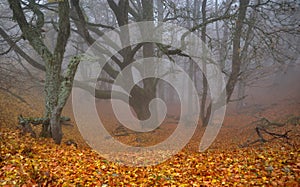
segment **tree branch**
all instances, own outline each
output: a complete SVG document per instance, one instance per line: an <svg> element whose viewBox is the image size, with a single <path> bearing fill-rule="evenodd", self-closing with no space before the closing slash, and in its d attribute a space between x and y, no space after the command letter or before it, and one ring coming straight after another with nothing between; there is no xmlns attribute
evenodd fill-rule
<svg viewBox="0 0 300 187"><path fill-rule="evenodd" d="M16 52L21 56L31 65L36 68L40 70L45 71L45 66L40 63L36 61L32 58L19 47L9 36L1 26L0 29L0 34L2 37L14 50Z"/></svg>
<svg viewBox="0 0 300 187"><path fill-rule="evenodd" d="M130 99L128 99L129 96L122 92L117 91L103 90L95 89L95 88L91 86L86 83L79 81L74 80L74 86L82 89L88 92L93 96L94 96L99 99L118 99L123 101L126 102ZM112 98L112 93L115 97Z"/></svg>

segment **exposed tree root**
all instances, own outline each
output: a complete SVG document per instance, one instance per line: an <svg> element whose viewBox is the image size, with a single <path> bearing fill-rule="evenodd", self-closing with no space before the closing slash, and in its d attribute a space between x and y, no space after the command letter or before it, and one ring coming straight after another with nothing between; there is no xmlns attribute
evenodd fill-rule
<svg viewBox="0 0 300 187"><path fill-rule="evenodd" d="M289 124L295 126L300 125L300 116L294 116L290 117L283 123L271 121L264 117L251 123L252 124L256 124L255 131L258 137L258 138L252 141L248 140L244 143L239 146L242 147L248 147L257 143L263 144L264 143L270 142L276 139L280 139L284 141L288 145L292 146L294 145L290 143L291 136L290 138L289 133L293 131L292 130L288 130L283 133L284 134L273 132L270 130L274 130L277 128L283 127ZM273 137L268 139L264 137L267 135Z"/></svg>
<svg viewBox="0 0 300 187"><path fill-rule="evenodd" d="M47 125L48 123L48 126L50 122L50 118L31 118L33 117L26 118L21 115L19 116L18 117L18 122L19 120L18 128L21 129L21 134L24 135L28 133L33 137L36 138L37 136L34 130L33 130L31 125L35 126L43 124ZM68 123L67 122L71 120L70 119L69 117L62 116L60 122L64 125L72 125Z"/></svg>

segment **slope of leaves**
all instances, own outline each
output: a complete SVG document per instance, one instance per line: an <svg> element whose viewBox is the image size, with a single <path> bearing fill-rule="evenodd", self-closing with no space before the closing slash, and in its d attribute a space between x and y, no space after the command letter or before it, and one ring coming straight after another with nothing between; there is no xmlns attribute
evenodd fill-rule
<svg viewBox="0 0 300 187"><path fill-rule="evenodd" d="M76 149L75 147L63 145L59 146L55 145L51 140L43 139L33 139L27 136L20 136L18 131L5 130L1 132L1 151L0 174L0 185L37 185L48 186L60 185L104 186L143 185L147 186L160 185L176 185L197 186L201 185L216 186L243 186L247 185L296 186L300 183L299 179L300 167L300 160L299 149L294 149L290 147L278 146L274 145L257 148L251 148L209 151L202 153L183 151L167 161L161 164L156 166L135 168L123 166L116 163L109 162L90 149Z"/></svg>
<svg viewBox="0 0 300 187"><path fill-rule="evenodd" d="M155 166L141 167L129 167L108 161L84 144L76 128L64 127L65 139L72 138L79 144L79 148L63 144L59 146L53 143L51 139L34 139L28 136L21 136L19 131L15 128L16 124L16 118L20 113L37 116L41 115L42 111L33 109L16 102L11 98L0 94L1 117L0 146L0 186L299 186L300 180L300 146L289 146L279 141L272 142L264 145L244 148L239 148L238 144L246 140L250 127L238 136L238 126L231 126L232 123L240 125L252 118L247 117L241 118L230 116L225 120L224 125L218 137L210 149L203 153L195 151L202 131L196 132L195 137L185 149L165 162ZM162 150L161 154L169 154ZM163 126L161 130L167 130Z"/></svg>

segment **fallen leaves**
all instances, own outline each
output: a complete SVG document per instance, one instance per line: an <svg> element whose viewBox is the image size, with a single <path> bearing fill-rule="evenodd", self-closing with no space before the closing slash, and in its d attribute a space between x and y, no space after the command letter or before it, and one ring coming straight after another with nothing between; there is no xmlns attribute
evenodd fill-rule
<svg viewBox="0 0 300 187"><path fill-rule="evenodd" d="M11 125L15 122L11 122L1 127L0 138L0 186L99 186L103 187L108 186L221 186L299 186L300 180L300 148L288 146L278 143L266 144L259 147L238 148L229 137L232 137L232 129L226 129L221 132L221 138L217 139L212 148L202 153L197 152L189 149L190 145L182 151L163 163L154 166L142 167L129 167L122 165L117 162L111 162L102 157L94 151L80 144L79 147L63 145L59 146L53 143L52 139L34 139L29 136L20 136L19 132ZM78 134L74 134L74 131L64 131L68 137L77 140ZM139 155L134 155L127 153L127 156L134 156L135 161L139 161ZM170 153L166 150L162 150L159 154L166 155ZM17 116L20 114L13 109L14 115ZM8 109L1 112L6 115L9 111ZM156 158L148 161L153 162ZM6 121L2 121L1 124L6 123Z"/></svg>
<svg viewBox="0 0 300 187"><path fill-rule="evenodd" d="M297 186L299 183L299 174L300 166L299 151L292 148L279 149L276 147L266 146L259 148L251 148L208 151L204 153L189 152L183 151L165 162L156 166L142 167L136 168L123 166L116 163L109 162L90 149L77 149L71 146L58 146L54 144L48 139L32 139L30 136L20 137L18 131L13 132L8 130L1 132L1 156L3 159L0 165L0 185L39 185L44 186L51 185L67 186L72 185L101 186L105 185L112 186L134 185L157 186L163 185L170 186L174 185L193 186L205 185L212 186L239 186L250 185Z"/></svg>

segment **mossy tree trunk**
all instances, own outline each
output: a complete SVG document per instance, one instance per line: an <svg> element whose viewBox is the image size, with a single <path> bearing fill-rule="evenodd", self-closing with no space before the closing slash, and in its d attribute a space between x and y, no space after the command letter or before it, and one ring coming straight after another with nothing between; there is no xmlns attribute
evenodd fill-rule
<svg viewBox="0 0 300 187"><path fill-rule="evenodd" d="M73 58L69 64L65 76L62 76L61 66L63 61L67 43L70 35L70 18L69 14L70 8L68 0L59 1L58 6L58 14L59 18L58 29L58 35L56 39L56 45L53 53L50 51L45 44L42 37L42 28L44 25L44 14L34 0L29 0L28 8L36 17L36 24L27 21L26 16L19 0L8 0L8 1L13 12L13 17L17 22L22 32L23 38L28 41L33 48L41 57L45 63L46 78L45 79L45 116L43 117L50 119L50 124L43 124L42 131L40 135L44 137L52 137L56 144L61 144L62 132L60 121L62 110L70 94L72 88L73 80L80 59L76 57Z"/></svg>

